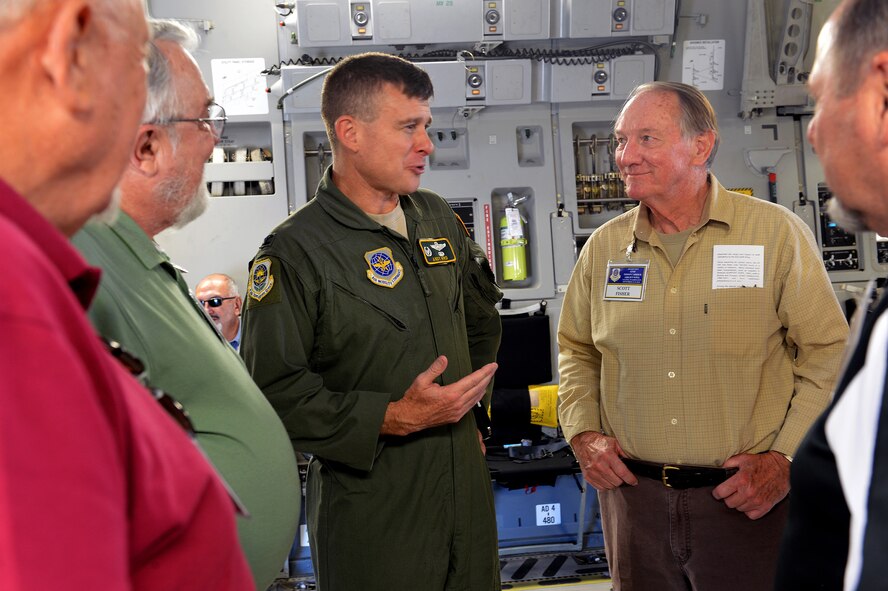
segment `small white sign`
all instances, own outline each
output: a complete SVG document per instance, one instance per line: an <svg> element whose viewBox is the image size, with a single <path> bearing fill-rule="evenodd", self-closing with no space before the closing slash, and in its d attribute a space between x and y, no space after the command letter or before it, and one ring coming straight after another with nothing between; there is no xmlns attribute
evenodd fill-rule
<svg viewBox="0 0 888 591"><path fill-rule="evenodd" d="M265 68L265 58L241 58L239 59L212 59L211 64L214 96L214 100L224 108L227 115L263 115L269 112L265 77L261 73Z"/></svg>
<svg viewBox="0 0 888 591"><path fill-rule="evenodd" d="M764 288L764 245L714 245L713 252L712 289L737 288Z"/></svg>
<svg viewBox="0 0 888 591"><path fill-rule="evenodd" d="M560 503L552 503L550 504L546 504L536 505L536 525L540 526L561 525L561 510Z"/></svg>
<svg viewBox="0 0 888 591"><path fill-rule="evenodd" d="M684 42L683 51L682 74L682 82L696 87L700 90L722 90L724 86L725 60L725 39L716 40L689 40Z"/></svg>
<svg viewBox="0 0 888 591"><path fill-rule="evenodd" d="M300 546L305 547L309 547L309 539L307 529L307 525L301 523L300 528Z"/></svg>

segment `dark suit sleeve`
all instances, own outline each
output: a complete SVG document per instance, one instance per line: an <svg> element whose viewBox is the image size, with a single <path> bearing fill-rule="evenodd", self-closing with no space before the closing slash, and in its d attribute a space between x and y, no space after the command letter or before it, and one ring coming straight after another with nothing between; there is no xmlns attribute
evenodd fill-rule
<svg viewBox="0 0 888 591"><path fill-rule="evenodd" d="M883 382L882 401L873 457L872 472L867 503L867 520L863 543L863 561L858 591L873 591L885 589L888 578L888 523L888 408L885 404L888 382Z"/></svg>

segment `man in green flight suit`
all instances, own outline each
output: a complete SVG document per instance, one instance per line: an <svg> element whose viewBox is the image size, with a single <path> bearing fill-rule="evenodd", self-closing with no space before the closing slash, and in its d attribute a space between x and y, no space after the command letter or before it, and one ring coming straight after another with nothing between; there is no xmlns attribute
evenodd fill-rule
<svg viewBox="0 0 888 591"><path fill-rule="evenodd" d="M333 163L321 181L314 199L269 234L253 262L244 318L242 354L251 373L284 422L295 450L314 454L309 468L306 507L315 572L321 591L373 590L482 591L500 589L495 517L490 481L472 408L483 398L493 377L501 327L494 305L501 296L482 253L443 198L418 186L433 146L426 131L431 122L432 82L422 69L400 58L372 52L344 59L327 75L322 96L322 114L333 151Z"/></svg>

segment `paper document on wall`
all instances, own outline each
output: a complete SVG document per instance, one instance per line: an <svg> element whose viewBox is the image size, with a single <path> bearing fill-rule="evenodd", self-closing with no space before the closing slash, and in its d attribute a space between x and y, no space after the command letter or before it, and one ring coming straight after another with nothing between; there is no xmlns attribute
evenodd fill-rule
<svg viewBox="0 0 888 591"><path fill-rule="evenodd" d="M683 47L682 82L696 87L700 90L720 90L724 89L725 65L725 39L717 40L685 40Z"/></svg>
<svg viewBox="0 0 888 591"><path fill-rule="evenodd" d="M237 59L211 59L214 100L224 108L227 115L263 115L269 113L265 76L261 74L265 69L265 58L239 58Z"/></svg>
<svg viewBox="0 0 888 591"><path fill-rule="evenodd" d="M712 289L735 288L764 288L764 245L714 245L713 252Z"/></svg>

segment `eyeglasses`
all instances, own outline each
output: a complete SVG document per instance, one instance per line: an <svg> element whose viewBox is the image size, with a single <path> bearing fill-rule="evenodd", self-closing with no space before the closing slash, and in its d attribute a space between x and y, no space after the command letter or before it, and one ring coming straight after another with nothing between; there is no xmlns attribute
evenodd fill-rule
<svg viewBox="0 0 888 591"><path fill-rule="evenodd" d="M117 342L102 337L102 340L110 354L116 359L141 383L146 386L149 392L174 421L182 427L190 437L195 438L194 426L187 412L181 404L161 389L152 387L146 384L145 365L139 358L132 354Z"/></svg>
<svg viewBox="0 0 888 591"><path fill-rule="evenodd" d="M218 297L212 297L205 300L198 300L202 306L208 306L212 308L216 308L221 306L224 301L234 299L238 296L222 297L216 296Z"/></svg>
<svg viewBox="0 0 888 591"><path fill-rule="evenodd" d="M188 122L193 122L204 125L208 129L218 138L222 137L227 119L224 108L212 101L207 108L207 117L203 118L171 118L166 120L154 122L158 124Z"/></svg>

